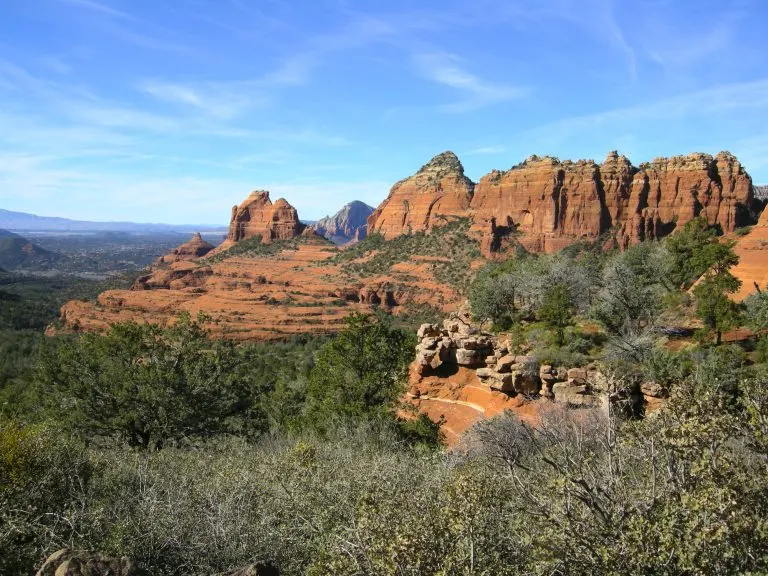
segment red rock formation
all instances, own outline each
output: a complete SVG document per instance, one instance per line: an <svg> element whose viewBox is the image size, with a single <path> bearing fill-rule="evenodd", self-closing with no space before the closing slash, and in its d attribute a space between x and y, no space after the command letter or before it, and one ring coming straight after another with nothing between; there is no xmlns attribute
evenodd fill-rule
<svg viewBox="0 0 768 576"><path fill-rule="evenodd" d="M273 240L289 239L300 235L305 227L299 220L296 209L284 199L280 198L273 205L267 191L254 191L242 204L233 207L228 237L230 245L241 240L257 236L261 236L263 242L267 243Z"/></svg>
<svg viewBox="0 0 768 576"><path fill-rule="evenodd" d="M532 156L521 164L505 172L494 171L482 178L476 188L472 206L475 229L487 233L502 227L520 233L519 240L528 250L552 252L560 249L580 238L596 238L602 231L603 212L605 207L602 197L599 166L592 161L560 162L556 158ZM494 249L486 237L483 246Z"/></svg>
<svg viewBox="0 0 768 576"><path fill-rule="evenodd" d="M595 239L602 234L613 230L620 245L624 246L647 239L660 238L696 216L704 215L712 225L718 225L727 233L741 223L752 201L751 179L737 160L730 153L722 152L715 157L705 154L694 154L663 159L636 168L624 157L612 151L601 166L588 160L559 162L556 158L534 156L505 172L494 171L482 178L475 190L471 205L475 231L483 236L483 250L487 254L497 248L504 233L518 232L517 238L528 250L553 252L581 239Z"/></svg>
<svg viewBox="0 0 768 576"><path fill-rule="evenodd" d="M758 222L748 233L737 240L734 250L739 257L739 263L731 269L732 274L742 281L741 289L734 295L734 300L741 301L759 289L763 291L768 290L768 210L763 210Z"/></svg>
<svg viewBox="0 0 768 576"><path fill-rule="evenodd" d="M647 239L658 239L697 216L705 216L711 225L719 225L724 232L731 232L738 226L746 223L746 214L753 200L752 180L736 158L728 152L721 152L715 157L699 153L668 158L660 158L642 166L633 179L627 214L625 221L616 221L624 244L635 243Z"/></svg>
<svg viewBox="0 0 768 576"><path fill-rule="evenodd" d="M214 246L203 239L199 232L194 234L190 240L180 245L170 253L160 258L160 262L169 264L174 262L183 261L190 261L204 256L213 250Z"/></svg>
<svg viewBox="0 0 768 576"><path fill-rule="evenodd" d="M474 185L464 174L463 166L453 152L445 152L433 158L414 175L398 182L393 186L387 198L368 218L368 234L379 233L387 239L409 232L424 231L442 223L441 217L450 216L466 216L472 198Z"/></svg>

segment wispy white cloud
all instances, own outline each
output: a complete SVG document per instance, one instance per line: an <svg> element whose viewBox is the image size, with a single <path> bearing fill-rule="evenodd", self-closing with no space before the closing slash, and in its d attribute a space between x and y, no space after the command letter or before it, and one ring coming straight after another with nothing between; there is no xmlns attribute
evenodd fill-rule
<svg viewBox="0 0 768 576"><path fill-rule="evenodd" d="M682 118L690 115L705 116L711 113L721 113L729 110L742 109L768 109L768 78L751 82L737 83L723 85L666 98L645 104L608 110L592 114L568 118L542 126L538 130L550 132L571 132L598 125L603 125L621 122L634 123L646 120L662 121L666 119Z"/></svg>
<svg viewBox="0 0 768 576"><path fill-rule="evenodd" d="M159 25L143 17L138 17L103 1L93 0L57 0L63 4L91 13L96 17L89 21L90 25L111 37L151 51L171 52L191 54L196 52L188 43L180 42L172 30ZM79 24L81 19L76 18Z"/></svg>
<svg viewBox="0 0 768 576"><path fill-rule="evenodd" d="M467 112L491 105L525 97L530 93L530 88L497 84L483 79L461 67L462 59L455 55L442 52L416 54L413 58L418 71L424 78L441 85L451 88L464 94L464 98L456 102L440 106L441 110L454 113Z"/></svg>
<svg viewBox="0 0 768 576"><path fill-rule="evenodd" d="M478 147L467 151L461 154L465 156L480 155L494 155L504 153L506 150L506 148L499 146L482 146L484 147Z"/></svg>
<svg viewBox="0 0 768 576"><path fill-rule="evenodd" d="M267 98L246 82L198 82L189 85L158 80L147 80L139 84L140 90L162 101L179 104L195 108L207 115L225 120L235 118L250 108L267 103Z"/></svg>
<svg viewBox="0 0 768 576"><path fill-rule="evenodd" d="M635 11L633 22L633 30L639 52L661 66L670 76L691 75L705 67L707 71L712 70L713 62L724 58L730 61L734 60L734 48L738 41L738 30L755 11L756 5L750 0L738 0L729 4L728 8L716 18L712 18L712 11L705 9L698 11L686 11L686 18L677 18L680 5L666 0L647 0L643 5L644 9Z"/></svg>
<svg viewBox="0 0 768 576"><path fill-rule="evenodd" d="M616 7L629 5L629 0L558 0L517 0L513 2L505 0L474 0L478 4L474 12L479 15L467 20L472 22L479 18L487 21L491 18L495 23L502 21L518 26L527 26L531 23L541 26L551 27L554 21L560 21L575 27L604 44L620 51L626 60L629 77L633 80L637 77L637 53L624 28L619 21L616 14Z"/></svg>

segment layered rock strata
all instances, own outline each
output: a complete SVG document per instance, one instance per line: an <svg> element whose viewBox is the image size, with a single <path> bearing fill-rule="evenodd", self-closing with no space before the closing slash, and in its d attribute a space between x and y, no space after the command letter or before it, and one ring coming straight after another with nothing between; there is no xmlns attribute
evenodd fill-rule
<svg viewBox="0 0 768 576"><path fill-rule="evenodd" d="M466 216L473 196L474 183L464 175L464 167L453 152L445 152L436 156L415 174L396 183L383 203L369 216L367 224L368 234L377 233L388 239L405 233L426 231L445 222L445 218L461 216Z"/></svg>
<svg viewBox="0 0 768 576"><path fill-rule="evenodd" d="M554 252L580 240L593 240L608 234L622 247L648 239L662 238L692 218L702 215L713 225L717 225L726 233L747 222L754 197L751 179L736 158L726 151L713 156L699 153L658 159L635 168L626 157L613 151L601 165L591 160L561 161L555 158L533 156L507 171L492 171L475 186L464 174L463 166L450 151L437 156L414 175L395 184L388 197L369 218L368 229L388 238L433 227L448 217L468 217L472 219L474 232L481 236L483 251L487 256L500 249L511 238L533 252Z"/></svg>

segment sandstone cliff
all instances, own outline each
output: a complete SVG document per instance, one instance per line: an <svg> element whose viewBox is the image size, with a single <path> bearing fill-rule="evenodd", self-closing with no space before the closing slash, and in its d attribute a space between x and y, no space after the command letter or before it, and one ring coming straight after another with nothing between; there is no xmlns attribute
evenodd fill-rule
<svg viewBox="0 0 768 576"><path fill-rule="evenodd" d="M267 191L255 191L242 203L238 206L233 206L227 241L227 246L244 239L261 236L262 242L267 243L273 240L280 240L293 238L300 235L306 227L299 220L296 209L284 199L280 198L273 204Z"/></svg>
<svg viewBox="0 0 768 576"><path fill-rule="evenodd" d="M175 262L193 260L204 256L213 250L214 246L203 239L199 232L194 234L190 240L180 245L170 253L159 258L160 263L164 263L169 264Z"/></svg>
<svg viewBox="0 0 768 576"><path fill-rule="evenodd" d="M368 218L375 209L360 201L354 201L347 204L333 216L329 216L318 221L310 226L316 233L337 244L345 244L349 242L362 240L366 235Z"/></svg>
<svg viewBox="0 0 768 576"><path fill-rule="evenodd" d="M482 239L483 254L489 255L510 241L518 242L531 251L555 252L579 240L594 240L604 234L623 247L648 239L662 238L692 218L702 215L727 233L747 223L754 198L751 179L736 158L726 151L714 156L701 153L658 159L635 168L626 157L613 151L601 165L591 160L561 161L556 158L534 156L506 171L495 170L483 177L476 186L465 176L461 163L453 153L446 152L434 158L414 175L395 184L388 197L368 219L368 230L390 238L411 232L430 229L448 217L465 216L471 218L474 232Z"/></svg>
<svg viewBox="0 0 768 576"><path fill-rule="evenodd" d="M475 230L483 236L484 252L491 252L498 246L502 237L513 233L526 248L533 251L553 252L581 239L593 240L606 233L612 233L620 246L663 237L694 217L702 215L713 225L719 225L725 233L746 222L753 198L751 179L736 158L725 151L715 157L700 153L655 160L636 168L626 158L612 151L601 165L589 160L563 162L551 157L533 157L505 172L494 171L482 178L475 191L471 206Z"/></svg>
<svg viewBox="0 0 768 576"><path fill-rule="evenodd" d="M431 228L444 222L443 218L453 216L466 216L473 195L474 183L464 175L464 167L453 152L445 152L436 156L413 176L397 182L392 188L389 195L368 219L368 234L377 233L389 239L404 233L430 230Z"/></svg>

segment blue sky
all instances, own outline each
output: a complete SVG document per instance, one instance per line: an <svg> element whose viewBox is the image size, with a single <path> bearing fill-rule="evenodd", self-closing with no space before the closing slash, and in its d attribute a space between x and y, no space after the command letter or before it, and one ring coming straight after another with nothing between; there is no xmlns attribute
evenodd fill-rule
<svg viewBox="0 0 768 576"><path fill-rule="evenodd" d="M0 0L0 208L75 218L192 223L226 223L230 208L254 189L267 189L296 205L302 218L317 219L355 198L377 206L394 182L414 172L434 155L448 149L456 152L475 181L493 168L506 169L533 153L602 160L609 149L617 149L637 163L664 155L731 150L741 159L757 183L768 183L768 3L763 0L471 0L302 0Z"/></svg>

